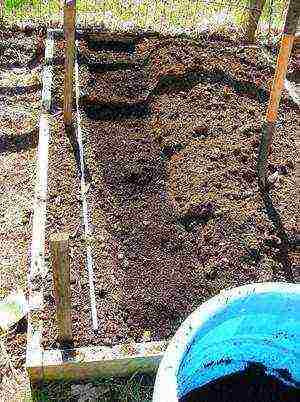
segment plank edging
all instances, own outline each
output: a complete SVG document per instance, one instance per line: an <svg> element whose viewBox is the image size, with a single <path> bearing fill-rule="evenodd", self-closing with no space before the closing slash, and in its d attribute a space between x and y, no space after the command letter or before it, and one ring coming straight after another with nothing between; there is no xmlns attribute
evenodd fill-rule
<svg viewBox="0 0 300 402"><path fill-rule="evenodd" d="M30 254L30 265L28 278L29 300L28 326L27 335L26 362L26 368L30 378L34 375L42 377L42 371L43 351L41 346L42 332L42 322L39 316L39 312L42 311L43 305L42 281L47 271L45 256L46 211L47 204L48 184L48 153L50 137L50 124L51 94L53 70L52 63L54 44L54 36L52 30L48 30L45 49L45 63L43 71L43 83L41 105L41 112L39 122L39 140L37 152L37 167L35 183L35 192L33 204L33 212L32 235Z"/></svg>

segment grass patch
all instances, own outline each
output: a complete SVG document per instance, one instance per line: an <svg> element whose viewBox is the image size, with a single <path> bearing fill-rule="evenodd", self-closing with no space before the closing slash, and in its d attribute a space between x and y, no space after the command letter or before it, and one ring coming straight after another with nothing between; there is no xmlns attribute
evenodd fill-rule
<svg viewBox="0 0 300 402"><path fill-rule="evenodd" d="M221 30L232 28L241 29L247 15L248 0L237 1L233 0L222 3L216 1L198 0L171 0L167 2L163 0L109 0L105 1L85 0L77 0L77 22L98 25L103 22L113 29L118 28L129 29L134 26L138 26L143 29L159 29L164 28L200 30ZM30 21L34 23L57 22L61 24L63 20L62 16L61 1L55 0L42 1L38 0L6 0L3 17L5 23L20 23L26 21ZM261 30L267 32L270 28L274 31L281 31L284 20L284 12L287 2L286 0L267 0L260 23Z"/></svg>
<svg viewBox="0 0 300 402"><path fill-rule="evenodd" d="M128 378L104 379L98 379L88 382L68 382L52 382L40 384L41 385L35 387L32 397L25 402L46 402L55 400L64 401L79 401L120 402L151 402L152 398L154 381L154 377L147 375L135 374Z"/></svg>

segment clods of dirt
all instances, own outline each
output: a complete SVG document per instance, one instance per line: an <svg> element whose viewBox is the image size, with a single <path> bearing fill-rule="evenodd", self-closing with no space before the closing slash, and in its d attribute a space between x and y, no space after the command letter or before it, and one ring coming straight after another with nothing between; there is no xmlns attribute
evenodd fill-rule
<svg viewBox="0 0 300 402"><path fill-rule="evenodd" d="M258 49L241 49L237 44L200 42L196 45L185 40L137 39L131 49L117 47L109 43L99 49L83 39L78 46L82 62L79 69L80 85L87 95L81 99L81 122L84 139L85 161L91 187L87 194L92 232L92 251L94 264L96 304L100 330L94 334L91 324L88 278L85 263L85 245L80 236L72 244L71 264L74 341L76 346L111 344L142 340L145 332L154 340L169 339L181 323L196 307L225 288L263 281L287 281L286 259L282 258L281 245L267 240L275 234L258 190L256 172L256 161L262 123L265 115L273 71L261 58ZM79 210L81 206L75 195L79 182L71 146L58 128L52 134L49 193L61 196L63 209L51 204L48 209L49 231L74 229L80 222ZM297 128L297 110L284 93L279 117L281 122L274 137L273 152L269 160L271 166L287 166L286 170L280 168L278 186L271 190L274 204L279 209L286 231L292 231L298 211L294 204L295 192L295 167L290 163L296 156L294 144ZM55 66L55 90L56 104L61 104L59 88L62 82L60 67ZM55 347L56 328L45 329L45 347ZM46 320L55 323L55 307L47 303ZM136 100L142 98L146 101L146 109L137 109ZM119 64L123 59L136 65L124 68ZM99 70L89 65L88 60L103 64ZM61 57L63 48L59 45L55 58ZM51 276L47 286L51 287Z"/></svg>

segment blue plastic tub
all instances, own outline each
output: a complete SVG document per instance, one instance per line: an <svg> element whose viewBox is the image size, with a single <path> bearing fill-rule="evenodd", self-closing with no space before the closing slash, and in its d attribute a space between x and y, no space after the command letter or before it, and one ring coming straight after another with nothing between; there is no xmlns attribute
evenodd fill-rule
<svg viewBox="0 0 300 402"><path fill-rule="evenodd" d="M249 363L258 363L265 367L267 373L277 377L288 385L296 387L300 387L300 285L283 283L259 283L235 288L221 293L202 305L187 318L175 335L168 347L159 367L154 390L153 402L175 402L193 390L205 385L212 381L237 372L246 369Z"/></svg>

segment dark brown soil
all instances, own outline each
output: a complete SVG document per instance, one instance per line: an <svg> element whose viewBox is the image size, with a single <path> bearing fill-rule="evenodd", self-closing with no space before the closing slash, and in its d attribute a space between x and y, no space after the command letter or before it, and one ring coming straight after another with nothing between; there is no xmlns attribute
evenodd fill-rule
<svg viewBox="0 0 300 402"><path fill-rule="evenodd" d="M288 281L289 262L296 275L297 253L288 255L294 259L286 262L280 240L268 218L258 190L255 167L262 121L265 114L273 71L264 61L257 49L243 49L220 42L192 43L180 40L143 39L127 46L80 41L80 72L82 123L87 171L90 184L88 198L93 237L93 250L99 331L95 335L91 325L87 271L85 267L84 244L78 235L71 244L74 341L77 346L121 343L129 340L140 341L144 339L158 340L170 338L184 319L199 305L225 288L261 281ZM50 194L48 209L49 231L66 230L72 233L80 222L79 181L72 149L63 133L61 118L57 116L57 129L53 133L51 148L49 188ZM295 203L295 134L299 124L297 110L284 93L271 157L269 161L270 174L277 171L281 174L271 193L288 233L295 233L297 210ZM56 347L55 311L49 275L48 303L44 319L52 324L45 329L45 346ZM61 43L56 55L55 107L59 113L62 78L59 65L63 48Z"/></svg>
<svg viewBox="0 0 300 402"><path fill-rule="evenodd" d="M300 389L285 384L277 378L267 374L259 367L253 366L242 372L240 372L227 376L208 384L200 389L193 391L185 397L181 399L181 402L239 402L243 401L252 402L260 401L267 402L294 402L299 401L300 395Z"/></svg>

